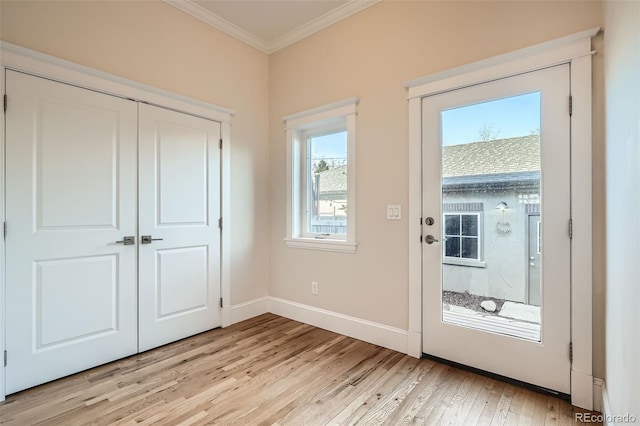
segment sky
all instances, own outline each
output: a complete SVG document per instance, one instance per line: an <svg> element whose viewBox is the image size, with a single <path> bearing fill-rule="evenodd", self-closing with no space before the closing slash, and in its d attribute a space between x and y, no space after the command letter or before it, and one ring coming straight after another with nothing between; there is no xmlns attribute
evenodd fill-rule
<svg viewBox="0 0 640 426"><path fill-rule="evenodd" d="M539 132L540 126L540 92L521 95L442 111L441 117L443 145L453 145L481 141L480 132L485 126L491 130L492 139L501 139L528 135L534 132Z"/></svg>
<svg viewBox="0 0 640 426"><path fill-rule="evenodd" d="M528 135L540 130L540 92L526 94L447 110L441 112L441 117L443 145L453 145L481 141L480 131L486 128L491 130L492 139L501 139ZM313 138L312 149L312 155L314 159L327 159L346 158L347 151L346 132L342 132Z"/></svg>
<svg viewBox="0 0 640 426"><path fill-rule="evenodd" d="M331 134L312 138L312 159L338 159L342 158L346 159L347 155L347 132L346 131L338 133Z"/></svg>

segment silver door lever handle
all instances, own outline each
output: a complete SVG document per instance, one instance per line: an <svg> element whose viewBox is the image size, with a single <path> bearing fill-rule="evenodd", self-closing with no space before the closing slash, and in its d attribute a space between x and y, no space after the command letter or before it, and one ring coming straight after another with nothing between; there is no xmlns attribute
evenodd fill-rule
<svg viewBox="0 0 640 426"><path fill-rule="evenodd" d="M152 238L152 236L150 235L142 235L141 238L141 244L149 244L153 241L160 241L164 239L162 238Z"/></svg>
<svg viewBox="0 0 640 426"><path fill-rule="evenodd" d="M124 239L122 240L114 242L117 244L130 245L134 245L135 243L135 236L126 236L122 238Z"/></svg>
<svg viewBox="0 0 640 426"><path fill-rule="evenodd" d="M432 244L436 242L438 242L439 241L432 236L434 235L427 235L425 239L425 242L428 244Z"/></svg>

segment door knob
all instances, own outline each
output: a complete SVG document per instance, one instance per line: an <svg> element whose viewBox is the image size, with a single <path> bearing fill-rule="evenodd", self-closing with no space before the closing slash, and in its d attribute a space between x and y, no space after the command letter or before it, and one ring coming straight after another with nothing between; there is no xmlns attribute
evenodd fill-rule
<svg viewBox="0 0 640 426"><path fill-rule="evenodd" d="M135 236L126 236L122 238L124 239L122 240L114 242L117 244L130 245L134 245L135 243Z"/></svg>
<svg viewBox="0 0 640 426"><path fill-rule="evenodd" d="M434 235L427 235L425 239L425 242L428 244L434 244L432 243L437 242L439 241L432 236Z"/></svg>
<svg viewBox="0 0 640 426"><path fill-rule="evenodd" d="M153 241L160 241L164 239L162 238L152 238L152 236L150 235L142 235L141 238L141 244L149 244Z"/></svg>

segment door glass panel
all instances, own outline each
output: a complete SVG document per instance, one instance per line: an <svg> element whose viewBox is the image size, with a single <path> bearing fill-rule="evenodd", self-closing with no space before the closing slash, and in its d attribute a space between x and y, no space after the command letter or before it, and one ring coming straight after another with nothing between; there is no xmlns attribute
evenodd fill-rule
<svg viewBox="0 0 640 426"><path fill-rule="evenodd" d="M536 341L540 341L541 280L540 261L542 248L541 231L541 214L540 93L534 92L441 111L442 175L441 193L443 218L442 271L442 320L448 323Z"/></svg>

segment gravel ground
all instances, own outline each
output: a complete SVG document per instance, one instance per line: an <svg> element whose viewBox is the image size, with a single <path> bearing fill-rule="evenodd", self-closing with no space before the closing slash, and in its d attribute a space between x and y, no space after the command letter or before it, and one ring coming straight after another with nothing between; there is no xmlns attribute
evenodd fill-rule
<svg viewBox="0 0 640 426"><path fill-rule="evenodd" d="M467 292L462 293L450 291L443 291L443 303L462 307L476 311L485 314L498 315L505 301L504 299L500 299L489 297L473 295ZM481 308L480 303L486 300L491 300L495 302L497 307L495 312L488 312Z"/></svg>

